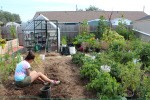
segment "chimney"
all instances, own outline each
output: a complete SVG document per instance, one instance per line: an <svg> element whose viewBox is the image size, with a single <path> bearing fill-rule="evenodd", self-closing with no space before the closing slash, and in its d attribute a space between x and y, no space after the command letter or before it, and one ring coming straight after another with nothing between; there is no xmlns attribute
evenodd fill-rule
<svg viewBox="0 0 150 100"><path fill-rule="evenodd" d="M76 11L78 11L78 8L76 4Z"/></svg>
<svg viewBox="0 0 150 100"><path fill-rule="evenodd" d="M145 10L145 4L143 7L143 13Z"/></svg>

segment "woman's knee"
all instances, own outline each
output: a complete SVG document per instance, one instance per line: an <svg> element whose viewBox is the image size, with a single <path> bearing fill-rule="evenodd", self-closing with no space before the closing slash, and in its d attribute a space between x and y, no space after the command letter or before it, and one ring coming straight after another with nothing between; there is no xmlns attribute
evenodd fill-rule
<svg viewBox="0 0 150 100"><path fill-rule="evenodd" d="M42 75L42 72L36 72L40 75Z"/></svg>
<svg viewBox="0 0 150 100"><path fill-rule="evenodd" d="M30 76L37 76L39 74L35 71L31 71Z"/></svg>
<svg viewBox="0 0 150 100"><path fill-rule="evenodd" d="M31 73L38 73L35 71L31 71Z"/></svg>

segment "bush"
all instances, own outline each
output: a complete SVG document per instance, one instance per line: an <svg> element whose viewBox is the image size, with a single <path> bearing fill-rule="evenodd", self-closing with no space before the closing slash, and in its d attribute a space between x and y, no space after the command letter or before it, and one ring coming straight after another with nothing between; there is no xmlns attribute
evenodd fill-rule
<svg viewBox="0 0 150 100"><path fill-rule="evenodd" d="M84 62L84 60L85 54L80 52L76 52L78 53L71 55L72 57L72 61L73 63L79 65L77 66L82 66Z"/></svg>
<svg viewBox="0 0 150 100"><path fill-rule="evenodd" d="M140 57L142 64L143 62L143 67L146 66L146 67L150 66L150 44L148 44L144 46L140 53Z"/></svg>
<svg viewBox="0 0 150 100"><path fill-rule="evenodd" d="M99 76L100 77L98 77L93 80L88 84L87 83L87 88L90 90L94 90L98 92L98 94L104 95L108 97L109 98L116 96L118 96L119 88L120 84L118 83L117 82L115 78L111 77L111 75L109 73L105 72L101 72ZM100 96L99 98L101 98Z"/></svg>
<svg viewBox="0 0 150 100"><path fill-rule="evenodd" d="M97 77L100 73L100 68L99 64L94 61L91 59L91 62L90 60L86 61L82 67L80 69L80 73L82 78L86 78L90 80L91 80Z"/></svg>

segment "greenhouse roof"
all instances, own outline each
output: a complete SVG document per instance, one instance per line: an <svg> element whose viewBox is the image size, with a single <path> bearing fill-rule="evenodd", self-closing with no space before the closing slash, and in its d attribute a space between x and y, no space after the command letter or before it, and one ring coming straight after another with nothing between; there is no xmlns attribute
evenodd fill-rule
<svg viewBox="0 0 150 100"><path fill-rule="evenodd" d="M50 30L55 29L57 29L57 27L53 22L49 21L50 20L41 14L40 15L33 19L31 21L27 26L28 27L25 27L24 31L34 31L35 26L37 30L38 29L42 29L40 30L45 29L46 29L46 25L47 23L47 28L48 30L52 29Z"/></svg>

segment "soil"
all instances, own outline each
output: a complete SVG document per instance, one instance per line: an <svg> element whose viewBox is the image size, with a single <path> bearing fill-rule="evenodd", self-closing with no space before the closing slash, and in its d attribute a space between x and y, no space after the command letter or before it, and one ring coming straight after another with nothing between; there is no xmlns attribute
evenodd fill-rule
<svg viewBox="0 0 150 100"><path fill-rule="evenodd" d="M57 85L51 86L51 91L50 89L51 94L51 98L64 99L85 99L96 98L96 94L87 90L86 89L85 85L87 84L87 81L83 79L80 78L79 69L79 67L72 63L71 59L72 59L70 55L68 56L64 56L60 55L57 53L48 53L46 56L45 60L40 64L34 68L36 71L40 71L49 77L50 79L59 80L61 81L61 84ZM23 88L18 90L16 90L13 80L13 75L11 75L8 79L7 81L2 84L0 84L0 98L3 98L3 100L21 100L17 98L23 98L23 100L30 100L32 97L32 100L39 98L41 93L40 88L42 88L44 86L43 84L39 82L35 82L28 87Z"/></svg>

